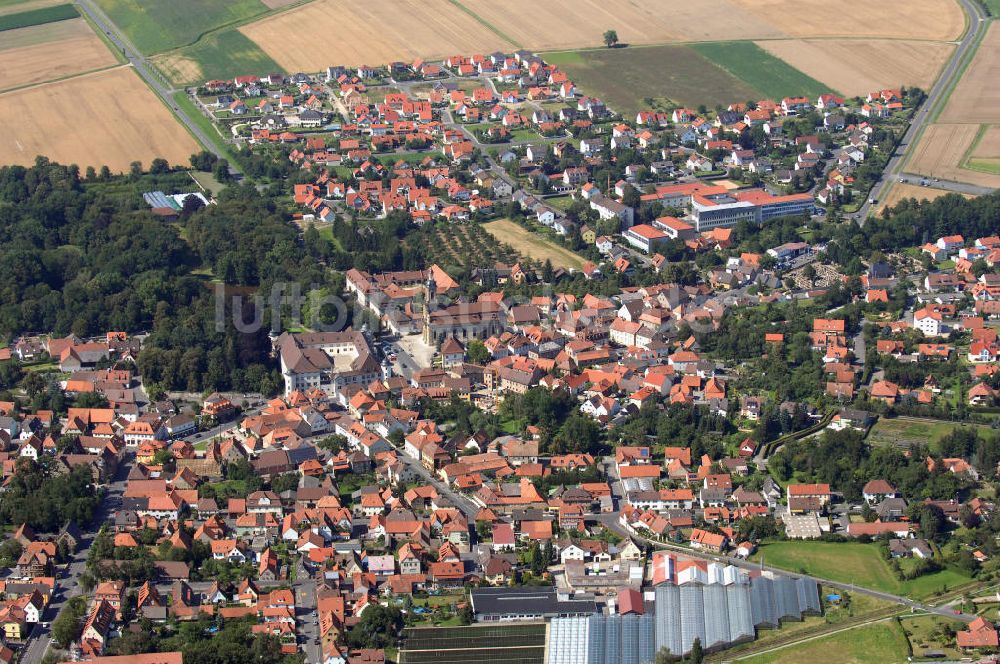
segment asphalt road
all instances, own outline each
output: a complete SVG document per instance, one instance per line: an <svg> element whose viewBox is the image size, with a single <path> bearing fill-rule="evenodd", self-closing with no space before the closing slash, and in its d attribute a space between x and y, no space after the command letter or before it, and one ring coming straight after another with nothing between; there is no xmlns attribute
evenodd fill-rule
<svg viewBox="0 0 1000 664"><path fill-rule="evenodd" d="M924 101L889 161L880 180L874 185L869 195L869 200L881 200L884 191L901 177L905 177L908 181L919 183L922 176L901 172L901 164L939 105L946 100L946 92L960 74L960 68L963 60L980 36L988 28L988 22L981 8L975 0L959 0L969 18L967 30L958 43L957 47ZM933 183L933 187L962 193L979 194L989 193L992 189L954 182L939 181ZM872 204L867 201L861 206L856 216L859 223L863 224L877 203Z"/></svg>
<svg viewBox="0 0 1000 664"><path fill-rule="evenodd" d="M178 90L166 81L124 34L97 5L93 0L77 0L76 4L98 27L134 68L139 75L173 112L204 147L219 157L228 159L228 155L216 148L216 140L209 137L191 118L184 110L175 104L172 95ZM231 172L236 170L236 164L230 164Z"/></svg>
<svg viewBox="0 0 1000 664"><path fill-rule="evenodd" d="M79 579L85 570L90 546L100 525L113 517L115 511L119 505L126 486L126 481L131 465L129 459L123 459L117 471L114 481L106 486L105 496L95 513L94 524L84 532L82 540L65 573L57 573L55 589L49 604L42 614L42 623L36 626L30 638L24 647L21 662L34 664L41 661L51 642L51 630L42 625L51 624L69 599L85 593L79 584Z"/></svg>

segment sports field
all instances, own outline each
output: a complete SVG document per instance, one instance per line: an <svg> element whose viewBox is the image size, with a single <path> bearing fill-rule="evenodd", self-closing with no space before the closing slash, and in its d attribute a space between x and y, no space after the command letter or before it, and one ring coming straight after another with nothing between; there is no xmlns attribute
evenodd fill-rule
<svg viewBox="0 0 1000 664"><path fill-rule="evenodd" d="M0 68L5 74L0 83L0 91L56 79L90 70L111 66L117 63L116 57L93 31L83 18L62 21L7 31L0 42Z"/></svg>
<svg viewBox="0 0 1000 664"><path fill-rule="evenodd" d="M130 67L123 66L60 81L0 94L0 125L6 129L0 136L0 163L32 164L39 153L64 164L75 163L82 167L107 165L114 171L126 171L132 161L140 160L147 166L156 156L165 158L171 163L187 163L190 155L201 149L157 97L151 92Z"/></svg>
<svg viewBox="0 0 1000 664"><path fill-rule="evenodd" d="M537 261L551 260L554 267L578 269L583 265L583 258L577 254L546 239L541 235L534 233L507 219L503 219L483 224L484 228L500 242L511 246L517 253Z"/></svg>
<svg viewBox="0 0 1000 664"><path fill-rule="evenodd" d="M811 541L788 541L764 544L753 558L757 562L762 556L765 564L794 572L804 571L808 574L833 581L855 584L867 588L916 598L927 597L945 588L954 588L970 581L970 579L949 568L908 581L899 581L882 558L875 544L834 543Z"/></svg>
<svg viewBox="0 0 1000 664"><path fill-rule="evenodd" d="M822 638L806 641L759 655L743 659L739 658L733 659L743 664L800 664L804 662L836 662L840 664L905 664L909 659L907 639L898 623L893 618L875 623L854 628Z"/></svg>
<svg viewBox="0 0 1000 664"><path fill-rule="evenodd" d="M796 69L751 41L729 41L697 44L691 46L695 51L710 61L762 93L766 97L777 99L787 96L805 96L813 99L824 93L831 92L830 87Z"/></svg>
<svg viewBox="0 0 1000 664"><path fill-rule="evenodd" d="M264 75L283 71L282 67L251 41L236 29L228 29L208 34L193 45L154 57L153 62L177 85L193 85L212 79L226 79L238 75Z"/></svg>
<svg viewBox="0 0 1000 664"><path fill-rule="evenodd" d="M704 104L709 107L761 98L764 94L713 63L688 46L680 45L660 45L622 49L602 49L546 53L543 57L550 63L559 65L583 91L599 97L626 117L634 117L636 112L649 107L648 99L662 101L669 100L685 106Z"/></svg>
<svg viewBox="0 0 1000 664"><path fill-rule="evenodd" d="M208 31L266 13L269 8L259 0L97 0L98 4L117 26L123 30L135 46L144 53L151 54L193 43Z"/></svg>
<svg viewBox="0 0 1000 664"><path fill-rule="evenodd" d="M497 49L511 50L512 45L448 0L395 0L391 2L374 3L363 0L316 0L307 4L252 23L239 29L243 34L258 45L287 71L317 71L332 64L355 65L380 65L395 60L411 61L416 58L442 58L456 54L488 53ZM303 26L308 26L308 33L322 37L304 38Z"/></svg>
<svg viewBox="0 0 1000 664"><path fill-rule="evenodd" d="M875 39L816 39L812 40L779 40L759 41L758 45L795 68L833 89L850 96L864 95L871 91L904 86L914 86L929 89L955 47L946 42Z"/></svg>

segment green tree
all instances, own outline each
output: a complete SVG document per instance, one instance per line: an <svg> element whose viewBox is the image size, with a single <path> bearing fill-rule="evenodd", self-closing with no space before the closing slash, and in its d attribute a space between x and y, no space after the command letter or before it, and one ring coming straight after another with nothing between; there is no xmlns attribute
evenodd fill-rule
<svg viewBox="0 0 1000 664"><path fill-rule="evenodd" d="M397 642L399 633L403 625L403 619L401 611L397 608L391 607L385 607L379 604L372 604L365 608L361 620L347 632L346 641L351 647L360 648L382 648L394 646Z"/></svg>
<svg viewBox="0 0 1000 664"><path fill-rule="evenodd" d="M470 363L478 365L485 365L490 361L491 355L489 351L481 340L477 339L473 339L469 341L466 350L466 354Z"/></svg>
<svg viewBox="0 0 1000 664"><path fill-rule="evenodd" d="M687 659L690 664L702 664L704 657L703 648L699 637L696 637L693 642L692 647Z"/></svg>
<svg viewBox="0 0 1000 664"><path fill-rule="evenodd" d="M610 48L618 44L619 42L619 38L615 30L608 30L603 33L603 40L606 46Z"/></svg>
<svg viewBox="0 0 1000 664"><path fill-rule="evenodd" d="M67 647L77 639L82 628L82 622L86 614L87 606L87 597L77 595L70 599L56 618L52 625L52 636L63 648Z"/></svg>

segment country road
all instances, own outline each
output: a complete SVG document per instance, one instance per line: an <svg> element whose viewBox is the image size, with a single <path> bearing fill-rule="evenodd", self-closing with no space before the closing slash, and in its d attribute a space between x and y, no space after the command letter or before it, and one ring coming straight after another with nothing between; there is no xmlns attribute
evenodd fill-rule
<svg viewBox="0 0 1000 664"><path fill-rule="evenodd" d="M921 176L902 171L902 166L926 126L948 97L948 92L961 74L963 61L988 27L989 22L976 0L960 0L968 18L967 28L951 58L945 65L940 75L928 93L924 102L916 112L910 125L890 159L880 179L873 187L869 195L869 200L863 204L856 215L859 224L863 224L877 204L868 201L879 201L894 182L904 176L910 183L919 183ZM946 181L937 181L932 184L935 188L976 195L990 193L992 189L968 184Z"/></svg>
<svg viewBox="0 0 1000 664"><path fill-rule="evenodd" d="M219 157L228 159L228 155L216 147L217 142L208 136L196 122L181 108L174 103L173 96L177 91L130 41L120 29L115 25L94 0L76 0L77 5L105 35L133 67L139 75L173 112L204 148ZM230 163L230 170L239 172L235 164Z"/></svg>

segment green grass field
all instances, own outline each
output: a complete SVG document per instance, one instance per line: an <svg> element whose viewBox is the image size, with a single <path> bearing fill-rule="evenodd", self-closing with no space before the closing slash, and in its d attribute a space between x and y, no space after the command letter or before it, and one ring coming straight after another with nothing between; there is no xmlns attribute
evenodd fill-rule
<svg viewBox="0 0 1000 664"><path fill-rule="evenodd" d="M765 544L753 558L758 561L762 555L765 564L795 572L803 570L812 575L838 582L855 584L867 588L915 598L927 597L946 589L951 589L969 582L969 578L949 568L908 581L899 581L882 558L875 544L836 543L805 541L789 541Z"/></svg>
<svg viewBox="0 0 1000 664"><path fill-rule="evenodd" d="M761 98L762 92L716 65L688 46L678 45L661 45L657 46L545 53L543 57L547 62L558 65L567 72L575 83L587 93L600 97L612 108L632 118L637 111L651 107L646 99L661 103L670 102L687 106L705 105L709 107Z"/></svg>
<svg viewBox="0 0 1000 664"><path fill-rule="evenodd" d="M983 3L986 7L992 17L1000 17L1000 0L983 0Z"/></svg>
<svg viewBox="0 0 1000 664"><path fill-rule="evenodd" d="M156 60L157 64L170 79L179 85L191 85L212 79L226 79L241 75L263 75L282 71L281 67L251 40L235 29L216 32L206 36L193 45ZM197 66L192 68L171 66L172 62L177 62L175 55L185 60L193 61Z"/></svg>
<svg viewBox="0 0 1000 664"><path fill-rule="evenodd" d="M905 447L918 443L927 445L933 449L940 440L954 430L963 426L957 423L942 421L925 421L896 418L880 418L870 431L868 435L868 442L873 445L897 445ZM971 427L977 425L964 425Z"/></svg>
<svg viewBox="0 0 1000 664"><path fill-rule="evenodd" d="M729 41L697 44L691 47L698 53L770 98L780 99L786 96L805 96L813 99L821 94L830 92L829 88L766 51L750 41Z"/></svg>
<svg viewBox="0 0 1000 664"><path fill-rule="evenodd" d="M907 640L896 620L887 620L873 624L844 631L827 637L804 642L771 652L748 658L735 660L749 664L800 664L804 662L836 662L840 664L901 664L908 661Z"/></svg>
<svg viewBox="0 0 1000 664"><path fill-rule="evenodd" d="M8 14L0 15L0 31L10 30L56 22L80 17L78 10L71 4L61 4L48 7Z"/></svg>
<svg viewBox="0 0 1000 664"><path fill-rule="evenodd" d="M137 48L147 55L193 43L208 31L266 13L269 9L259 0L97 0L99 4L117 26L122 29Z"/></svg>

